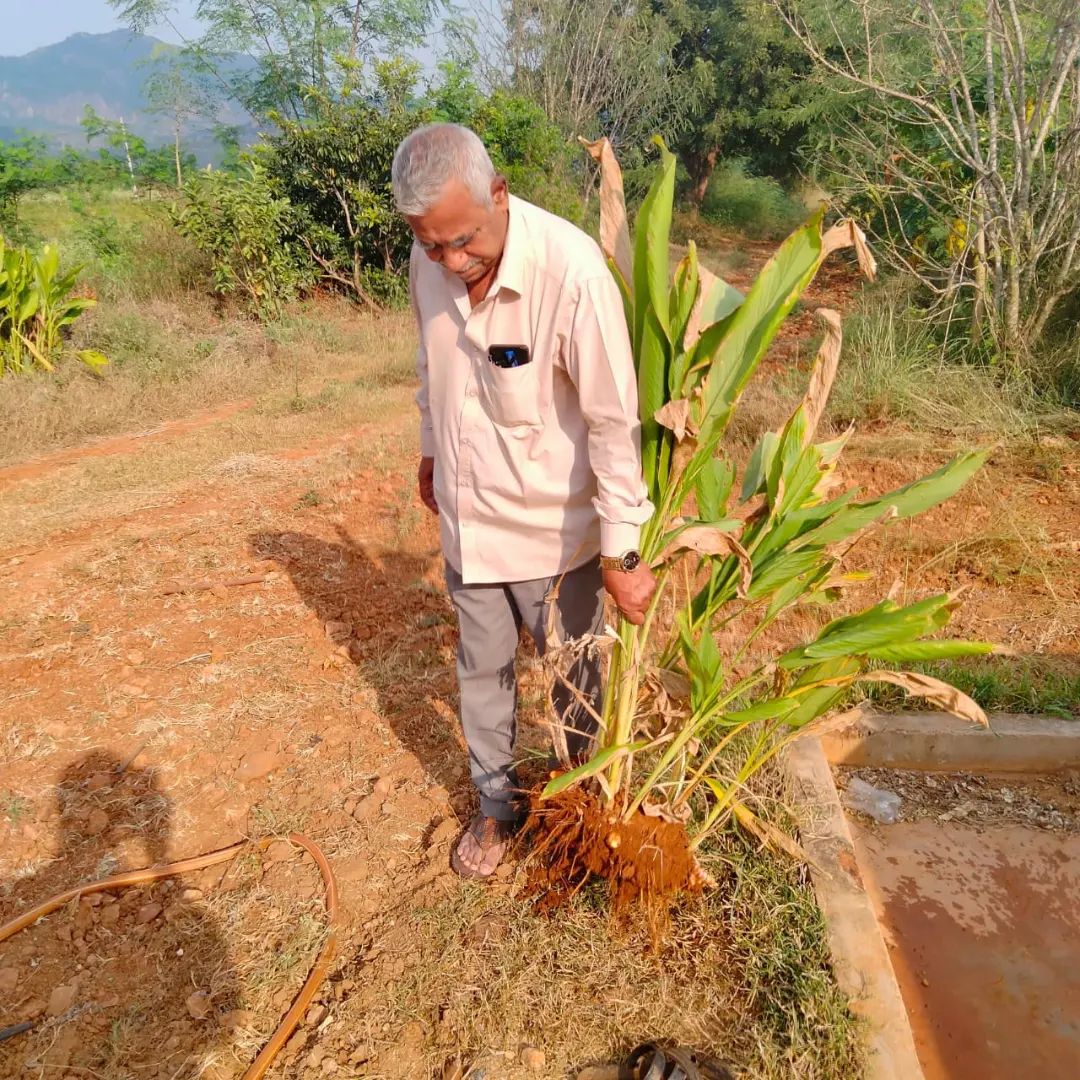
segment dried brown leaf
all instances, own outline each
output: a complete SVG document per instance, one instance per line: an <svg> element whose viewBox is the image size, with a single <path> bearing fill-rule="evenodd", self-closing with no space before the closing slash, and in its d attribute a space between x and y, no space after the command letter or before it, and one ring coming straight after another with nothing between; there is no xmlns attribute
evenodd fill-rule
<svg viewBox="0 0 1080 1080"><path fill-rule="evenodd" d="M751 582L752 564L749 554L733 535L708 525L693 525L683 530L665 549L660 557L660 561L666 561L682 550L689 550L705 555L734 555L738 559L740 568L740 584L736 593L744 598Z"/></svg>
<svg viewBox="0 0 1080 1080"><path fill-rule="evenodd" d="M921 673L885 671L870 671L858 677L863 681L889 683L898 686L910 695L924 698L959 718L987 727L988 719L982 708L971 698L953 686L943 681Z"/></svg>
<svg viewBox="0 0 1080 1080"><path fill-rule="evenodd" d="M593 142L582 139L578 139L590 155L600 166L601 179L600 190L600 228L601 246L606 256L611 259L628 284L633 281L633 268L630 238L621 170L607 137Z"/></svg>
<svg viewBox="0 0 1080 1080"><path fill-rule="evenodd" d="M756 815L742 802L733 799L731 805L732 811L738 823L755 837L768 849L783 852L801 863L810 864L811 861L806 853L796 841L781 830Z"/></svg>
<svg viewBox="0 0 1080 1080"><path fill-rule="evenodd" d="M823 255L827 256L837 250L854 246L860 270L868 280L872 281L876 278L877 266L876 261L867 243L864 231L851 219L842 219L825 232L822 237Z"/></svg>
<svg viewBox="0 0 1080 1080"><path fill-rule="evenodd" d="M865 701L849 709L828 713L804 726L798 730L791 740L793 742L806 737L816 737L853 726L872 713L873 709Z"/></svg>
<svg viewBox="0 0 1080 1080"><path fill-rule="evenodd" d="M646 802L641 805L641 811L645 816L655 817L673 824L684 824L691 818L691 810L688 804L681 804L676 811L669 805Z"/></svg>
<svg viewBox="0 0 1080 1080"><path fill-rule="evenodd" d="M686 676L681 673L665 667L657 667L652 673L668 695L674 700L686 700L690 694L690 683Z"/></svg>
<svg viewBox="0 0 1080 1080"><path fill-rule="evenodd" d="M688 433L693 434L689 399L679 398L668 402L653 415L658 423L674 432L678 441L682 442L686 437Z"/></svg>
<svg viewBox="0 0 1080 1080"><path fill-rule="evenodd" d="M825 325L825 336L820 347L811 372L808 387L802 403L806 413L806 432L804 447L811 444L830 394L837 370L843 341L841 318L837 311L827 308L818 308L816 314Z"/></svg>
<svg viewBox="0 0 1080 1080"><path fill-rule="evenodd" d="M699 291L690 315L684 335L684 349L689 350L697 340L702 330L702 313L706 298L720 279L706 268L699 264L698 270L699 280Z"/></svg>

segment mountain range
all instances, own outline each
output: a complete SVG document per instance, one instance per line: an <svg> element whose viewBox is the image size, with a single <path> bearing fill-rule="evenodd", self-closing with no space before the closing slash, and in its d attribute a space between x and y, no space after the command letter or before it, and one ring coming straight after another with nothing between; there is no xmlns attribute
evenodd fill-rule
<svg viewBox="0 0 1080 1080"><path fill-rule="evenodd" d="M175 47L150 36L119 30L101 34L76 33L59 43L39 48L18 57L0 57L0 140L13 138L21 130L45 136L51 144L86 148L86 136L79 123L87 104L107 119L122 120L154 146L172 139L170 118L148 112L144 84L150 72L150 61L165 51L175 51ZM213 140L207 120L192 121L182 137L201 162L215 157ZM244 115L224 109L220 119L229 123L243 123Z"/></svg>

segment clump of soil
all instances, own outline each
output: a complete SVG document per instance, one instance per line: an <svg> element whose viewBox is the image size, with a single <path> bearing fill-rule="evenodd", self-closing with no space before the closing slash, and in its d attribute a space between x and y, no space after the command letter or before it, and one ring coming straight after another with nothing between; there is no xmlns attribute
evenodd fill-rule
<svg viewBox="0 0 1080 1080"><path fill-rule="evenodd" d="M548 799L541 799L539 788L530 793L528 817L521 840L532 845L526 879L526 895L531 895L541 911L552 911L566 903L594 876L606 880L610 885L612 914L618 920L626 917L634 907L643 906L655 930L666 916L669 903L676 895L700 893L711 882L691 850L684 826L640 811L624 822L592 793L577 786Z"/></svg>

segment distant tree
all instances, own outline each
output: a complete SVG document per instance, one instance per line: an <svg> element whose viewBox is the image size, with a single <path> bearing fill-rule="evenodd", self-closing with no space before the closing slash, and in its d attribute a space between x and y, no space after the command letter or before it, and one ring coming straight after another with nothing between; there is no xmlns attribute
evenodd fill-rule
<svg viewBox="0 0 1080 1080"><path fill-rule="evenodd" d="M431 117L427 110L410 108L418 68L399 60L375 63L375 84L367 87L354 80L346 83L338 96L312 92L307 105L311 118L305 122L279 116L279 131L267 138L254 154L276 191L288 200L296 213L296 236L320 270L324 281L340 287L368 306L377 308L382 300L395 298L400 289L399 275L407 264L412 235L394 205L390 182L390 168L395 148L408 132Z"/></svg>
<svg viewBox="0 0 1080 1080"><path fill-rule="evenodd" d="M489 32L483 62L488 81L534 101L570 138L607 136L625 154L629 148L641 148L657 132L670 138L679 130L696 97L696 88L674 56L676 39L665 19L643 2L620 0L504 0L500 20Z"/></svg>
<svg viewBox="0 0 1080 1080"><path fill-rule="evenodd" d="M945 333L961 332L969 342L990 344L994 356L1020 367L1038 349L1060 304L1080 292L1080 9L1074 0L914 0L902 6L890 0L860 0L860 4L822 6L823 0L771 0L820 70L845 88L852 106L832 135L833 174L838 195L861 212L884 258L920 282Z"/></svg>
<svg viewBox="0 0 1080 1080"><path fill-rule="evenodd" d="M652 0L653 10L664 17L676 37L672 58L679 67L692 73L699 91L672 145L690 176L689 196L700 207L715 166L721 158L747 158L755 168L784 178L793 174L795 153L821 89L806 78L813 68L801 45L772 7L761 0Z"/></svg>
<svg viewBox="0 0 1080 1080"><path fill-rule="evenodd" d="M193 120L200 119L209 122L215 117L219 103L208 82L206 73L201 64L179 50L167 49L157 53L151 60L152 69L144 85L148 105L147 112L167 116L172 129L176 187L183 186L183 167L181 145L182 135Z"/></svg>
<svg viewBox="0 0 1080 1080"><path fill-rule="evenodd" d="M506 176L512 192L572 220L581 219L581 204L575 189L574 167L578 155L558 126L549 119L539 105L525 96L498 89L486 96L476 85L470 72L457 63L447 62L440 66L440 77L429 90L426 100L435 120L464 124L478 133L485 143L497 170Z"/></svg>
<svg viewBox="0 0 1080 1080"><path fill-rule="evenodd" d="M7 223L9 228L18 227L18 212L20 200L30 191L46 186L50 181L50 166L45 140L36 135L24 134L14 140L0 143L0 225Z"/></svg>
<svg viewBox="0 0 1080 1080"><path fill-rule="evenodd" d="M80 123L86 133L88 143L98 140L102 143L101 152L106 156L122 156L127 168L133 194L138 194L138 180L136 164L142 162L149 150L145 140L129 131L122 117L115 121L101 116L91 106L87 105Z"/></svg>
<svg viewBox="0 0 1080 1080"><path fill-rule="evenodd" d="M187 49L230 95L255 117L263 118L274 112L297 121L308 114L307 91L313 89L324 97L333 94L344 82L339 58L351 62L370 61L385 53L420 44L437 10L439 0L198 0L195 13L207 29L199 39L187 42ZM177 8L176 0L108 0L135 31L168 20ZM252 64L240 66L221 62L230 53L250 57Z"/></svg>

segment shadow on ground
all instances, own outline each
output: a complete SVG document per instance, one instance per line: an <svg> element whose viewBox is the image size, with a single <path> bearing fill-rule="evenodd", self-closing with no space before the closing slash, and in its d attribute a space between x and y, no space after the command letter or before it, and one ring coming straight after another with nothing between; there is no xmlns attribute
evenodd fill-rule
<svg viewBox="0 0 1080 1080"><path fill-rule="evenodd" d="M0 957L0 1028L31 1020L33 1029L0 1043L0 1075L77 1073L126 1080L167 1077L171 1080L214 1074L214 1049L223 1046L230 1013L237 1007L237 989L225 941L217 922L198 904L182 898L183 884L169 879L76 900L5 942ZM19 879L0 893L0 924L59 893L113 874L166 861L171 825L171 801L160 789L154 769L135 768L105 749L91 750L65 769L54 787L55 854L32 876ZM130 978L133 965L142 972L137 981Z"/></svg>
<svg viewBox="0 0 1080 1080"><path fill-rule="evenodd" d="M441 561L435 556L420 556L370 547L337 525L337 542L294 531L256 533L250 539L252 550L260 558L274 561L288 573L299 595L318 618L326 633L356 668L363 682L378 693L378 712L388 722L404 747L417 757L431 779L451 793L456 809L470 797L466 754L457 719L457 702L453 663L444 647L456 640L453 613L442 584Z"/></svg>

